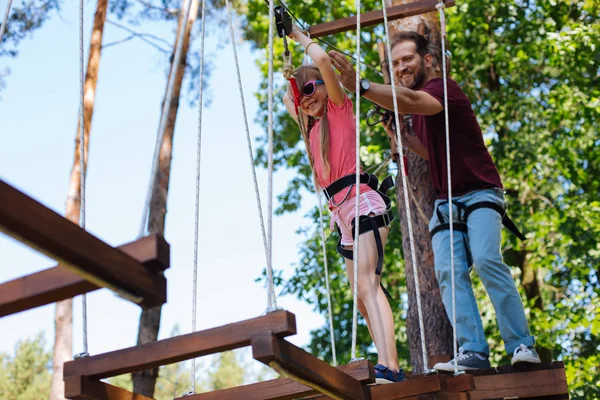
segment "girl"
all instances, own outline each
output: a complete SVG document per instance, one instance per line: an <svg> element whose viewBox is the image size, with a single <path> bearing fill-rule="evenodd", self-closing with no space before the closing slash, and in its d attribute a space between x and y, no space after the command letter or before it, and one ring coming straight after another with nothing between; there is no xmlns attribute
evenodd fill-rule
<svg viewBox="0 0 600 400"><path fill-rule="evenodd" d="M302 45L314 64L297 68L294 74L299 91L299 96L286 92L284 102L288 111L300 126L315 180L319 187L325 190L332 216L332 223L336 223L341 234L341 251L346 258L346 268L351 287L354 289L352 251L354 242L352 222L355 217L355 195L356 119L353 112L353 104L342 88L334 71L329 56L318 44L312 41L294 25L289 37ZM391 308L380 283L378 262L388 235L390 220L361 235L359 245L358 308L365 319L378 352L378 363L375 367L376 383L390 383L404 380L404 373L398 369L398 359L395 343L395 331ZM387 206L380 194L367 184L360 184L360 216L382 218ZM375 238L379 239L379 252Z"/></svg>

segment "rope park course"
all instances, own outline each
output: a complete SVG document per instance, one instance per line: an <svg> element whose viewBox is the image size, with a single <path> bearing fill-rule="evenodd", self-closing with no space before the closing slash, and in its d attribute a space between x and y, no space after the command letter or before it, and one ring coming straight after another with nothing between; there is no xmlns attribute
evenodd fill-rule
<svg viewBox="0 0 600 400"><path fill-rule="evenodd" d="M338 366L334 352L332 366L288 342L284 338L296 333L295 315L278 308L273 281L272 256L273 92L273 43L276 32L286 42L290 21L287 7L269 2L269 42L268 135L269 166L267 220L265 225L255 169L229 0L225 0L246 130L246 135L267 266L267 314L255 318L202 331L196 331L196 298L198 234L203 83L200 78L198 126L192 320L192 332L176 337L97 355L88 355L87 344L85 296L83 300L83 352L64 365L65 396L70 399L90 399L107 400L148 398L105 383L102 379L191 359L193 377L195 377L195 358L251 345L253 357L281 375L279 379L206 393L196 393L194 385L180 399L270 399L325 398L358 400L377 399L503 399L512 398L568 399L564 366L561 362L533 365L523 369L508 366L465 373L457 368L456 328L454 331L454 373L442 374L430 369L423 324L412 223L408 220L411 257L417 292L421 349L425 366L423 375L410 375L405 381L384 385L375 385L373 365L367 360L356 358L357 288L359 224L355 224L353 260L354 266L354 285L352 336L352 363ZM162 236L146 234L147 199L139 239L118 247L111 247L85 230L85 206L84 129L81 125L81 218L78 226L1 180L0 230L58 261L57 266L0 285L0 316L5 316L105 288L144 308L150 308L167 302L165 271L170 267L170 247ZM357 29L356 80L358 88L360 69L360 27L384 23L388 60L391 56L388 21L438 10L445 39L445 7L454 6L454 1L417 0L409 4L388 8L382 0L382 9L310 27L307 31L314 38ZM404 190L404 206L410 210L398 108L392 66L388 63L394 98L394 113L397 146ZM80 71L81 75L80 124L84 125L83 110L83 0L80 0ZM202 23L200 76L203 77L205 1L202 1ZM356 165L356 219L359 217L358 202L361 178L357 150ZM286 79L293 80L291 56L286 50L284 72ZM330 332L333 343L331 300L328 294ZM151 178L156 175L158 151L155 150ZM447 148L449 154L448 112L445 116ZM325 254L325 237L321 213L321 238ZM357 117L359 114L360 96L357 91L355 102ZM180 39L174 59L178 63L182 43ZM167 95L171 95L173 76L169 76ZM452 209L452 191L449 183L448 201ZM193 0L189 0L185 13L187 19ZM453 242L451 238L451 262L454 271ZM361 147L357 123L357 148ZM453 278L452 282L453 310L455 305ZM445 85L446 64L442 56ZM324 257L328 293L327 261ZM452 239L454 224L448 224ZM356 0L356 9L361 10L360 0ZM447 171L450 182L450 156ZM443 97L447 105L447 88ZM10 12L10 0L5 15ZM5 28L3 22L0 40Z"/></svg>

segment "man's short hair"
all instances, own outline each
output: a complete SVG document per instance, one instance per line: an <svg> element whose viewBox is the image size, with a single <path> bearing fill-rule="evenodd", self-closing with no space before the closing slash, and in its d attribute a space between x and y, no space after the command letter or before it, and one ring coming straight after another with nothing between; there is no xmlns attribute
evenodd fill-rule
<svg viewBox="0 0 600 400"><path fill-rule="evenodd" d="M391 44L392 49L398 44L407 41L411 41L415 43L417 52L422 58L427 54L431 54L428 40L425 37L418 33L413 31L400 31L394 35Z"/></svg>

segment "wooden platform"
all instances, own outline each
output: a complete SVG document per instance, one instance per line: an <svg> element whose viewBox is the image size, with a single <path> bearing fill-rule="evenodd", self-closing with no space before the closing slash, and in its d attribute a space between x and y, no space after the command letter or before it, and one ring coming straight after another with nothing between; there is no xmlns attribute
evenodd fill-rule
<svg viewBox="0 0 600 400"><path fill-rule="evenodd" d="M519 367L505 366L478 371L470 374L474 377L476 389L469 393L469 400L527 399L554 400L569 399L567 382L563 362L549 363Z"/></svg>
<svg viewBox="0 0 600 400"><path fill-rule="evenodd" d="M133 372L251 345L253 350L253 357L291 379L282 379L275 383L264 383L258 386L250 386L250 390L264 397L265 391L269 391L272 398L292 398L299 394L327 393L331 398L349 400L370 400L370 391L365 384L374 381L372 365L365 361L346 367L337 369L297 347L285 341L283 337L296 334L295 316L287 311L277 311L264 316L215 328L72 361L65 363L63 374L68 399L90 399L115 400L145 398L99 381L101 379ZM232 393L242 399L247 399L247 388L198 395L207 398L232 398Z"/></svg>
<svg viewBox="0 0 600 400"><path fill-rule="evenodd" d="M215 400L219 399L236 400L289 400L318 395L318 391L310 387L287 378L280 378L216 391L201 393L195 395L182 397L174 400ZM338 369L353 378L362 383L370 384L375 382L373 368L372 364L365 360L357 362L340 366L339 365Z"/></svg>
<svg viewBox="0 0 600 400"><path fill-rule="evenodd" d="M63 267L57 265L54 267L0 284L0 317L9 315L74 297L79 295L101 289L101 287L89 282L79 275ZM130 243L120 246L119 249L133 258L139 263L150 270L161 271L169 267L169 246L161 236L151 235Z"/></svg>
<svg viewBox="0 0 600 400"><path fill-rule="evenodd" d="M168 246L162 237L139 241L118 249L112 247L65 218L0 179L0 230L9 235L59 262L58 269L51 269L6 283L0 289L2 296L2 316L94 290L99 287L107 287L143 307L153 307L166 302L166 281L161 271L169 267L169 255ZM136 260L135 255L142 256Z"/></svg>

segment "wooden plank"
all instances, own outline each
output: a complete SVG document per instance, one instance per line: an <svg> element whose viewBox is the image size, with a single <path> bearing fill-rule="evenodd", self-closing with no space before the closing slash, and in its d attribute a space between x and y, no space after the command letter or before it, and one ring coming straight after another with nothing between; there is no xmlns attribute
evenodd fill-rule
<svg viewBox="0 0 600 400"><path fill-rule="evenodd" d="M177 398L176 400L215 400L219 399L236 400L291 400L299 398L318 394L318 391L286 377L272 380L226 389ZM346 374L363 383L375 383L373 367L366 359L361 361L336 367L341 371Z"/></svg>
<svg viewBox="0 0 600 400"><path fill-rule="evenodd" d="M0 209L0 230L35 249L58 261L62 267L69 268L97 286L108 287L123 296L145 307L157 306L166 302L166 279L161 275L149 270L124 252L110 246L45 206L0 179L0 197L2 201Z"/></svg>
<svg viewBox="0 0 600 400"><path fill-rule="evenodd" d="M282 338L269 334L260 334L252 338L252 344L253 358L269 366L278 372L315 389L335 399L354 400L365 400L369 398L367 389L359 381L303 350L289 343ZM368 363L363 365L368 368Z"/></svg>
<svg viewBox="0 0 600 400"><path fill-rule="evenodd" d="M415 0L414 2L397 6L386 8L388 21L392 21L437 10L435 6L439 2L436 0ZM308 30L311 38L317 38L356 29L356 16L353 16L311 26ZM360 16L362 28L380 24L384 21L382 10L377 10L364 13ZM455 5L455 0L445 0L446 7L450 7Z"/></svg>
<svg viewBox="0 0 600 400"><path fill-rule="evenodd" d="M282 336L288 336L296 333L295 316L287 311L276 311L267 315L202 331L188 334L98 355L70 361L65 363L63 376L85 375L97 379L101 379L118 375L152 368L194 358L247 346L251 344L251 337L266 331Z"/></svg>
<svg viewBox="0 0 600 400"><path fill-rule="evenodd" d="M476 389L475 379L472 375L466 374L462 374L464 375L454 376L440 375L441 390L444 392L451 392L455 393L468 391Z"/></svg>
<svg viewBox="0 0 600 400"><path fill-rule="evenodd" d="M0 317L53 303L97 290L101 288L87 281L77 274L58 266L0 284ZM160 235L151 235L121 246L118 248L146 267L159 271L169 267L169 245Z"/></svg>
<svg viewBox="0 0 600 400"><path fill-rule="evenodd" d="M439 375L434 375L430 376L415 376L401 382L390 384L371 386L371 395L373 400L395 400L404 399L429 393L433 393L442 391L442 377Z"/></svg>
<svg viewBox="0 0 600 400"><path fill-rule="evenodd" d="M482 400L501 399L506 397L521 398L533 398L545 396L554 396L568 393L568 389L565 372L561 369L549 369L519 373L499 374L475 376L475 384L477 389L470 392L469 395L471 400Z"/></svg>
<svg viewBox="0 0 600 400"><path fill-rule="evenodd" d="M475 370L468 371L469 375L479 376L484 375L508 374L553 369L564 369L564 362L560 361L557 361L549 363L541 363L537 364L531 363L524 363L520 365L513 366L509 365L505 365L492 368ZM449 373L444 375L450 375Z"/></svg>
<svg viewBox="0 0 600 400"><path fill-rule="evenodd" d="M65 398L72 400L152 400L154 399L135 393L133 393L121 388L83 376L73 376L65 379Z"/></svg>

